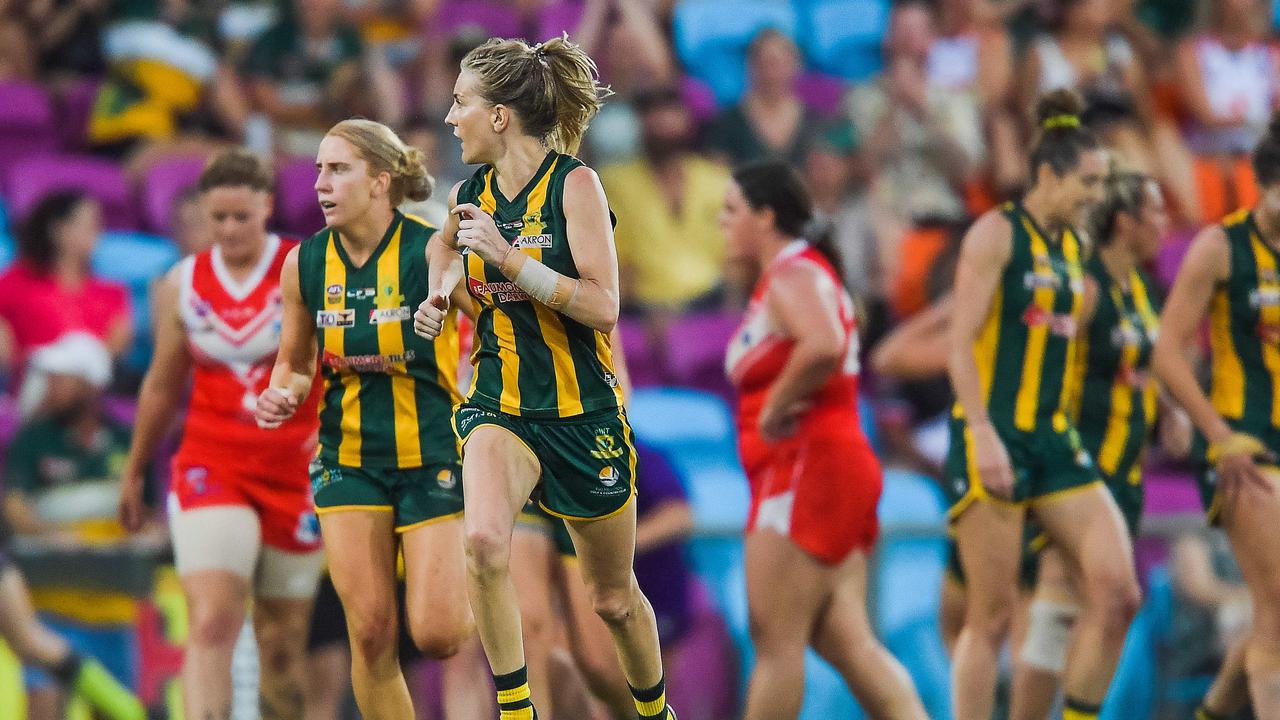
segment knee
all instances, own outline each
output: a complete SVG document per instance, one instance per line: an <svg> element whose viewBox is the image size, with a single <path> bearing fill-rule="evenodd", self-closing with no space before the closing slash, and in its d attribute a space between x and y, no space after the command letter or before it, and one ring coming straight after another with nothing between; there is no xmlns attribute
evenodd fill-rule
<svg viewBox="0 0 1280 720"><path fill-rule="evenodd" d="M988 598L970 598L964 618L964 629L970 632L980 641L998 650L1003 645L1012 625L1013 608L1017 606L1018 599L1013 593L1003 594Z"/></svg>
<svg viewBox="0 0 1280 720"><path fill-rule="evenodd" d="M465 542L468 570L474 578L485 580L506 571L509 565L510 553L510 535L489 528L467 528Z"/></svg>
<svg viewBox="0 0 1280 720"><path fill-rule="evenodd" d="M306 628L297 629L288 627L285 622L273 618L255 623L255 630L259 651L259 659L263 678L292 676L301 671L306 655Z"/></svg>
<svg viewBox="0 0 1280 720"><path fill-rule="evenodd" d="M609 627L614 628L627 624L640 610L643 598L634 582L616 588L596 585L589 588L594 611Z"/></svg>
<svg viewBox="0 0 1280 720"><path fill-rule="evenodd" d="M1123 637L1130 623L1136 615L1141 605L1141 590L1133 573L1122 568L1099 569L1088 583L1091 590L1088 601L1093 610L1102 614L1108 627Z"/></svg>
<svg viewBox="0 0 1280 720"><path fill-rule="evenodd" d="M238 604L230 605L191 598L188 605L189 621L189 641L196 646L230 648L234 646L242 630L245 618L244 607Z"/></svg>
<svg viewBox="0 0 1280 720"><path fill-rule="evenodd" d="M416 648L427 658L438 660L446 659L455 655L460 649L466 635L462 631L449 627L443 627L437 623L416 619L409 622L409 634Z"/></svg>
<svg viewBox="0 0 1280 720"><path fill-rule="evenodd" d="M367 606L346 609L349 638L353 653L367 660L385 657L394 653L399 630L398 621L393 606L381 607Z"/></svg>

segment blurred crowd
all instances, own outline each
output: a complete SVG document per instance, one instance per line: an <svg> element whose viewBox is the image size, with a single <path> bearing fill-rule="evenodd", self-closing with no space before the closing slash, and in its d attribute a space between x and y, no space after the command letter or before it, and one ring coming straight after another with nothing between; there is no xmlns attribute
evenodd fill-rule
<svg viewBox="0 0 1280 720"><path fill-rule="evenodd" d="M240 144L278 160L312 157L326 128L356 114L387 123L427 153L439 192L413 211L441 224L446 189L469 174L444 119L461 55L493 34L544 39L564 32L588 50L614 93L586 136L582 158L599 171L614 212L625 315L644 339L641 363L661 357L672 325L693 315L735 317L755 279L727 263L718 220L731 165L765 157L783 157L801 170L843 258L845 276L862 309L863 348L946 294L961 233L976 215L1017 194L1027 181L1032 99L1051 88L1074 87L1088 100L1084 122L1099 132L1121 165L1158 177L1176 219L1155 274L1166 283L1194 229L1258 198L1247 155L1280 102L1280 61L1270 0L619 0L0 0L0 83L37 82L64 108L79 100L88 110L71 145L117 164L131 180L168 159ZM101 197L70 191L53 193L9 218L18 259L0 274L0 362L28 439L8 462L9 513L19 533L38 533L52 522L31 499L43 486L60 486L57 474L104 480L127 446L127 426L101 402L114 363L97 355L99 347L120 366L147 323L146 308L88 270L105 211ZM819 18L834 5L873 19L868 57L835 66L818 58L816 25L760 22L730 46L746 72L740 88L724 82L695 46L723 14L722 30L770 3ZM940 417L950 400L944 379L878 384L872 372L870 388L888 451L898 461L935 476L946 446ZM194 193L176 190L164 225L182 255L207 246ZM48 449L78 462L53 467L33 455ZM1208 551L1183 548L1178 562L1185 567ZM639 374L666 383L663 363ZM114 509L89 503L105 521Z"/></svg>

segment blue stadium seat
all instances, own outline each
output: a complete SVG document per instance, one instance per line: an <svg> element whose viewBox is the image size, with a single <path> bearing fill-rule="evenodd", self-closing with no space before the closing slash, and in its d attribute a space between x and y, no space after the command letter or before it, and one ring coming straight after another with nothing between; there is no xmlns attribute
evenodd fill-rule
<svg viewBox="0 0 1280 720"><path fill-rule="evenodd" d="M865 80L881 68L881 44L889 16L890 0L797 0L800 11L803 43L801 47L812 64L823 72L855 81Z"/></svg>
<svg viewBox="0 0 1280 720"><path fill-rule="evenodd" d="M12 263L16 256L16 249L14 239L6 232L0 231L0 271L6 268Z"/></svg>
<svg viewBox="0 0 1280 720"><path fill-rule="evenodd" d="M747 46L755 35L766 28L776 28L792 38L796 37L797 17L793 6L784 0L687 0L677 4L674 10L673 24L676 49L688 73L710 84L720 105L732 104L740 96L746 85L747 74L744 60Z"/></svg>
<svg viewBox="0 0 1280 720"><path fill-rule="evenodd" d="M94 273L103 278L124 284L129 288L133 310L136 337L135 345L125 363L136 370L144 369L149 361L152 344L150 309L150 289L152 281L161 276L180 258L176 245L166 238L144 233L124 231L109 231L101 236L92 259Z"/></svg>

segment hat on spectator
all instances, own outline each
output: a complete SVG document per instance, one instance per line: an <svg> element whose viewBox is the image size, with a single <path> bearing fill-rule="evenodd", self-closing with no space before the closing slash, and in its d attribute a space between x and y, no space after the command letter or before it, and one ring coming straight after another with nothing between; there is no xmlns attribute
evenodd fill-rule
<svg viewBox="0 0 1280 720"><path fill-rule="evenodd" d="M53 342L35 349L30 355L23 383L19 393L19 411L22 418L30 417L43 402L48 388L49 376L60 375L80 378L96 389L104 388L110 383L112 375L112 358L102 341L91 334L77 331L64 334Z"/></svg>

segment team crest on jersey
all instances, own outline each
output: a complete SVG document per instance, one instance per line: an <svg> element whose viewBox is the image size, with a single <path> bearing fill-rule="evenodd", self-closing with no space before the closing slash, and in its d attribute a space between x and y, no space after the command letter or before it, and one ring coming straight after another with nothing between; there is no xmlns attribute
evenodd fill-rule
<svg viewBox="0 0 1280 720"><path fill-rule="evenodd" d="M515 220L513 221L495 222L496 227L500 230L505 231L518 231L524 227L524 222L521 220Z"/></svg>
<svg viewBox="0 0 1280 720"><path fill-rule="evenodd" d="M596 444L596 449L592 450L590 454L595 458L605 460L621 457L625 452L624 448L618 446L614 435L606 429L602 429L597 431L595 438Z"/></svg>
<svg viewBox="0 0 1280 720"><path fill-rule="evenodd" d="M340 301L344 290L343 285L334 283L326 287L326 293L327 300L332 303Z"/></svg>
<svg viewBox="0 0 1280 720"><path fill-rule="evenodd" d="M375 308L370 311L369 323L375 325L387 323L396 323L403 322L410 319L412 315L411 309L407 306L398 306L400 307L380 308Z"/></svg>
<svg viewBox="0 0 1280 720"><path fill-rule="evenodd" d="M437 484L444 490L451 490L457 486L457 479L455 473L451 470L446 468L439 471L436 477Z"/></svg>
<svg viewBox="0 0 1280 720"><path fill-rule="evenodd" d="M1024 274L1024 287L1030 290L1034 290L1047 288L1055 290L1061 286L1061 280L1057 274L1053 273L1051 269L1046 269L1039 268Z"/></svg>
<svg viewBox="0 0 1280 720"><path fill-rule="evenodd" d="M602 485L606 487L613 487L618 483L621 477L617 469L611 466L606 466L600 470L598 477Z"/></svg>
<svg viewBox="0 0 1280 720"><path fill-rule="evenodd" d="M355 323L355 313L354 309L345 309L341 310L321 310L316 312L316 328L346 328L353 327Z"/></svg>
<svg viewBox="0 0 1280 720"><path fill-rule="evenodd" d="M522 235L517 237L513 243L513 247L517 249L550 249L553 245L553 236L549 234L541 234L537 235Z"/></svg>

